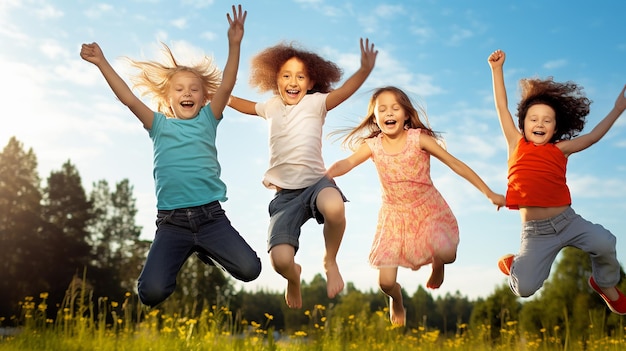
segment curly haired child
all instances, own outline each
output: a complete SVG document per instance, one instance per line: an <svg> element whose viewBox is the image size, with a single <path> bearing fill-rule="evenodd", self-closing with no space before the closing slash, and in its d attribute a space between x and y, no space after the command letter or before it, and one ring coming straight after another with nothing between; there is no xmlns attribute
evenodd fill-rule
<svg viewBox="0 0 626 351"><path fill-rule="evenodd" d="M232 96L229 105L241 113L263 117L269 124L270 165L263 178L263 185L277 192L269 205L270 223L268 233L268 249L274 270L287 280L286 303L291 308L300 308L302 304L300 285L301 266L295 262L295 255L299 247L299 239L302 225L311 218L315 218L319 224L324 224L323 230L325 243L324 267L326 271L328 297L333 298L343 289L344 285L336 259L345 228L345 198L336 184L325 176L326 171L322 155L322 129L327 113L351 96L363 83L374 67L377 52L369 41L361 39L361 67L337 89L332 89L332 85L340 80L342 72L335 64L312 52L287 44L278 44L259 53L252 59L250 83L261 92L271 91L275 95L265 102L258 103Z"/></svg>
<svg viewBox="0 0 626 351"><path fill-rule="evenodd" d="M232 6L233 15L227 14L229 25L228 33L229 49L227 61L222 78L218 70L206 56L204 61L191 67L178 64L168 47L164 45L167 64L129 60L133 66L141 70L140 74L133 78L136 87L145 88L145 95L153 95L158 111L153 111L138 98L115 71L106 59L97 43L83 44L80 55L85 60L97 66L117 98L142 122L153 142L154 160L154 173L157 201L157 229L144 266L138 281L138 294L143 304L153 307L165 300L175 290L177 274L188 257L195 252L202 258L218 264L234 277L242 281L250 281L257 278L261 270L260 260L255 252L232 226L219 202L227 201L226 186L220 178L220 170L215 142L217 127L222 118L222 114L234 86L239 63L240 47L244 32L244 24L247 13Z"/></svg>
<svg viewBox="0 0 626 351"><path fill-rule="evenodd" d="M508 149L508 186L506 196L506 207L519 211L522 223L522 240L518 255L509 254L502 257L498 264L503 273L509 275L509 285L516 296L527 297L533 295L549 276L551 266L560 250L567 246L579 248L591 256L592 273L588 281L591 288L601 296L612 311L619 314L626 314L626 296L616 288L620 278L620 266L616 256L616 237L602 226L586 220L572 209L570 192L566 182L566 169L568 157L591 146L603 137L626 108L625 85L617 99L613 108L604 119L587 134L578 135L584 128L591 101L583 94L582 87L572 82L559 83L551 79L522 79L520 83L522 92L517 108L518 125L516 126L509 111L504 81L503 66L506 56L503 51L497 50L490 55L488 60L492 73L495 106Z"/></svg>

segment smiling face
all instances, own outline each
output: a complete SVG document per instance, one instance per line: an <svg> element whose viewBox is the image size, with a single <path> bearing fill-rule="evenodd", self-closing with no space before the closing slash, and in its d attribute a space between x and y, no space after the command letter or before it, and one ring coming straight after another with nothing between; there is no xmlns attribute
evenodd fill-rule
<svg viewBox="0 0 626 351"><path fill-rule="evenodd" d="M535 104L528 108L524 122L524 135L527 141L534 143L536 145L543 145L549 143L556 131L556 118L554 109L546 104Z"/></svg>
<svg viewBox="0 0 626 351"><path fill-rule="evenodd" d="M283 64L280 69L277 76L277 85L279 94L286 105L294 105L300 102L307 92L309 90L313 88L314 84L310 79L307 73L306 68L302 61L296 57L292 57Z"/></svg>
<svg viewBox="0 0 626 351"><path fill-rule="evenodd" d="M388 136L393 137L400 135L404 129L405 122L408 118L404 109L398 101L395 94L390 91L386 91L379 94L376 100L374 108L374 115L376 119L376 122L382 133Z"/></svg>
<svg viewBox="0 0 626 351"><path fill-rule="evenodd" d="M187 71L181 71L176 73L171 77L168 88L169 104L175 118L182 119L190 119L196 117L202 107L206 102L201 79L194 73Z"/></svg>

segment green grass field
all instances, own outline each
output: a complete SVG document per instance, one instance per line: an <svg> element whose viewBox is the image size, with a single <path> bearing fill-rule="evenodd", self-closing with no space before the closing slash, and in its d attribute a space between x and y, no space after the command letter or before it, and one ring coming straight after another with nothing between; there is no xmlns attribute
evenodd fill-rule
<svg viewBox="0 0 626 351"><path fill-rule="evenodd" d="M81 297L64 307L55 320L46 318L46 294L42 294L38 302L33 298L26 298L22 305L21 328L11 330L13 335L2 335L0 341L0 351L53 350L65 351L80 350L107 351L140 350L162 351L181 350L199 351L208 350L232 351L237 350L360 350L402 351L409 350L465 350L469 351L490 350L610 350L621 351L626 349L626 341L624 327L614 335L606 335L603 328L589 325L590 330L597 329L584 339L569 334L567 325L542 329L539 335L530 335L519 330L517 322L511 321L493 337L494 333L486 325L470 328L464 324L458 325L455 333L444 336L439 330L417 329L390 326L387 309L368 314L352 315L345 318L327 318L326 307L318 304L313 310L302 311L311 321L307 327L288 334L275 331L270 327L273 316L265 314L265 321L238 320L228 308L215 306L203 311L198 318L163 314L158 309L148 310L144 308L127 304L129 300L119 303L101 299L96 302L101 312L96 314L93 303L80 304L80 301L90 301Z"/></svg>

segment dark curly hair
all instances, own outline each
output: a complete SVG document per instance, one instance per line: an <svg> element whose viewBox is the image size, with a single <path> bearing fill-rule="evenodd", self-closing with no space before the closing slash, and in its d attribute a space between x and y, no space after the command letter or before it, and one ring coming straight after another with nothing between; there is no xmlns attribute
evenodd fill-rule
<svg viewBox="0 0 626 351"><path fill-rule="evenodd" d="M250 85L257 88L261 92L271 91L275 94L279 94L276 80L280 69L285 62L294 57L302 61L307 71L309 78L314 82L314 86L308 93L318 92L327 93L332 90L332 85L341 79L343 72L336 64L323 58L316 54L298 47L295 43L280 43L280 44L270 47L262 51L253 57L251 62Z"/></svg>
<svg viewBox="0 0 626 351"><path fill-rule="evenodd" d="M591 101L585 95L582 87L573 82L569 81L564 83L555 82L551 76L546 79L520 79L521 99L517 107L518 126L523 132L524 121L529 108L534 105L539 104L544 104L549 106L555 111L556 127L555 133L550 142L555 142L563 140L568 140L578 135L584 128L586 121L586 116L589 114Z"/></svg>

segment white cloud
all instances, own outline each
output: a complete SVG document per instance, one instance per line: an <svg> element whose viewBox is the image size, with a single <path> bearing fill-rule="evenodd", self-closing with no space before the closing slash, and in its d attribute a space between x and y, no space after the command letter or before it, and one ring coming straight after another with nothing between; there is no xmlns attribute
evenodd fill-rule
<svg viewBox="0 0 626 351"><path fill-rule="evenodd" d="M394 5L382 4L384 5L380 5L375 8L373 13L378 17L389 19L390 18L395 18L395 16L399 14L403 14L406 12L403 6L401 5Z"/></svg>
<svg viewBox="0 0 626 351"><path fill-rule="evenodd" d="M558 59L560 60L555 60L549 61L543 64L543 68L548 69L546 70L551 70L559 68L561 68L567 65L567 60L563 59Z"/></svg>
<svg viewBox="0 0 626 351"><path fill-rule="evenodd" d="M475 35L474 34L471 30L463 28L453 27L453 32L447 43L453 46L457 46L461 44L461 42L465 41L471 38Z"/></svg>
<svg viewBox="0 0 626 351"><path fill-rule="evenodd" d="M179 29L183 29L187 28L187 19L185 18L177 18L179 19L175 19L170 22L173 26Z"/></svg>
<svg viewBox="0 0 626 351"><path fill-rule="evenodd" d="M94 4L89 8L85 11L85 14L88 18L93 19L101 18L103 14L113 13L114 7L108 4L100 3L98 4Z"/></svg>
<svg viewBox="0 0 626 351"><path fill-rule="evenodd" d="M53 40L47 40L40 45L40 50L48 59L65 58L70 56L66 50L57 41Z"/></svg>
<svg viewBox="0 0 626 351"><path fill-rule="evenodd" d="M196 8L203 8L208 7L214 4L214 0L183 0L182 3L184 5L189 5Z"/></svg>
<svg viewBox="0 0 626 351"><path fill-rule="evenodd" d="M37 17L43 20L50 19L55 19L63 17L64 13L60 10L56 8L49 4L47 4L42 7L37 8L35 11Z"/></svg>

